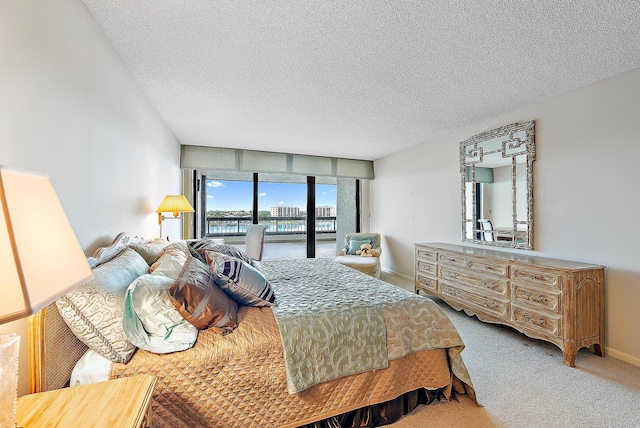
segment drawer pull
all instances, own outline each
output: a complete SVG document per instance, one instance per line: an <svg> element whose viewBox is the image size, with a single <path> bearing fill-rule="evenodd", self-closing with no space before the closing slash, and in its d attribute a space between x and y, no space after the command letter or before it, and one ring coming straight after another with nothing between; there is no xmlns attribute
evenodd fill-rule
<svg viewBox="0 0 640 428"><path fill-rule="evenodd" d="M536 321L533 320L530 314L526 313L523 315L526 320L533 324L535 324L541 326L546 324L546 322L544 319L540 318Z"/></svg>
<svg viewBox="0 0 640 428"><path fill-rule="evenodd" d="M539 295L537 298L533 299L532 300L531 293L527 291L527 292L524 293L525 297L529 300L538 302L539 303L543 303L546 301L546 297L542 295Z"/></svg>
<svg viewBox="0 0 640 428"><path fill-rule="evenodd" d="M497 288L497 284L495 283L488 284L485 278L481 280L482 285L492 290L494 290Z"/></svg>
<svg viewBox="0 0 640 428"><path fill-rule="evenodd" d="M490 309L496 309L498 305L494 302L489 303L488 300L484 299L482 302L484 306Z"/></svg>

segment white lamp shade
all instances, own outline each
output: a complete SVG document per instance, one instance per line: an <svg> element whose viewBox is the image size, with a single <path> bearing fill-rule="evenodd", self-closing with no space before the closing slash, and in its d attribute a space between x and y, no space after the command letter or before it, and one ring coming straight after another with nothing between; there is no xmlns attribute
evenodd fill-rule
<svg viewBox="0 0 640 428"><path fill-rule="evenodd" d="M38 311L75 287L91 279L93 275L85 256L69 223L65 213L49 180L48 176L0 166L0 279L2 294L0 301L0 324L27 316Z"/></svg>

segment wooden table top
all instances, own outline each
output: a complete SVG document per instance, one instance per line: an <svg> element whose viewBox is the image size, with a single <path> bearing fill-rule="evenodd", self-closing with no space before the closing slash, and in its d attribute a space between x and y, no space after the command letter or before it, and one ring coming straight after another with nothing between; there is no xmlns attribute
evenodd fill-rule
<svg viewBox="0 0 640 428"><path fill-rule="evenodd" d="M150 375L138 375L94 384L61 389L26 395L18 398L16 419L18 427L30 428L35 427L71 427L75 426L90 427L130 427L135 428L140 427L147 413L157 378Z"/></svg>

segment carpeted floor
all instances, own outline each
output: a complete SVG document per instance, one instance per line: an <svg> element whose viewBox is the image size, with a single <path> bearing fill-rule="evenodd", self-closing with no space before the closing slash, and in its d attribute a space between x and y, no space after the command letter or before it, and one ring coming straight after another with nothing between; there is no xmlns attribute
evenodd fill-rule
<svg viewBox="0 0 640 428"><path fill-rule="evenodd" d="M610 357L599 358L586 348L579 351L575 368L564 366L560 349L548 342L532 339L508 327L480 322L477 318L455 311L441 301L436 300L457 328L466 345L462 355L471 376L481 408L464 395L456 401L442 402L428 406L422 406L389 427L396 428L435 427L539 427L640 428L640 368ZM413 283L405 278L383 272L383 280L413 291Z"/></svg>

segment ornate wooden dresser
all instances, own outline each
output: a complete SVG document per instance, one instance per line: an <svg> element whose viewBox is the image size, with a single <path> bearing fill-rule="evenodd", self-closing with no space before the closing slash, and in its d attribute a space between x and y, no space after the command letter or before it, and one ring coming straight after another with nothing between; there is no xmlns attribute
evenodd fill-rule
<svg viewBox="0 0 640 428"><path fill-rule="evenodd" d="M463 310L469 315L475 315L483 321L508 325L530 337L545 340L555 344L562 350L565 364L574 368L577 350L583 347L593 346L594 353L603 357L604 335L604 270L603 266L442 243L415 244L415 291L438 297L457 310Z"/></svg>

